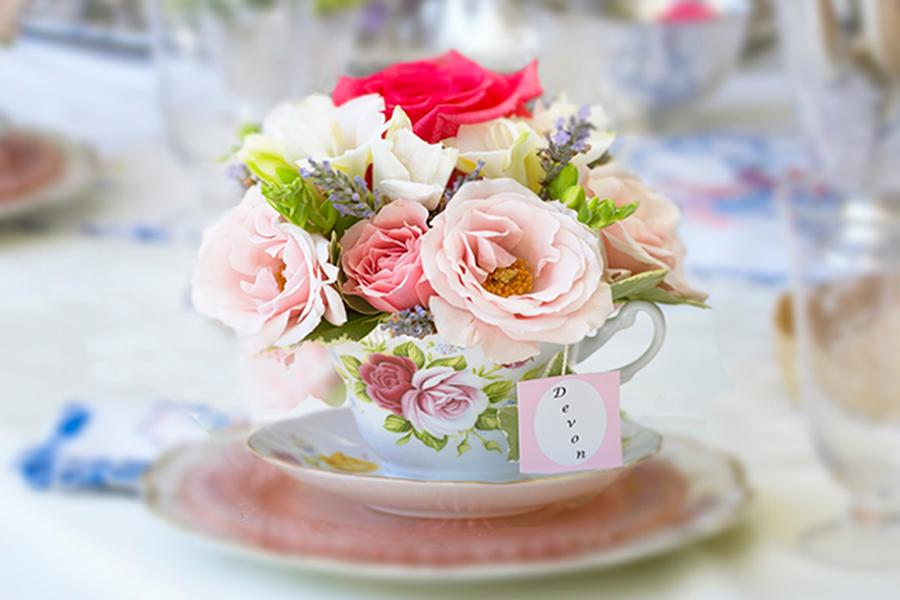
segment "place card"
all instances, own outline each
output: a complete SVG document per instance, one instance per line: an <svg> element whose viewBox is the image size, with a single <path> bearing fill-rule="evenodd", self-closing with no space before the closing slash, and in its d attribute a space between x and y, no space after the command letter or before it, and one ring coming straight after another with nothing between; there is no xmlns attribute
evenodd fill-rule
<svg viewBox="0 0 900 600"><path fill-rule="evenodd" d="M574 374L525 381L517 383L520 472L525 473L545 474L620 467L623 463L619 406L619 371L602 373Z"/></svg>

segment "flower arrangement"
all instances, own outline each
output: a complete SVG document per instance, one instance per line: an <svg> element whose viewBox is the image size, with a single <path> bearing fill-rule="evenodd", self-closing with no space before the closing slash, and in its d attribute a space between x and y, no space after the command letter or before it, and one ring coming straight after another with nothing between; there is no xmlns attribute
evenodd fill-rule
<svg viewBox="0 0 900 600"><path fill-rule="evenodd" d="M703 306L705 295L688 286L682 271L684 248L676 233L679 209L617 164L608 151L614 138L601 107L578 107L562 99L545 105L535 62L512 74L494 73L452 51L435 59L394 65L366 78L341 78L330 96L316 94L274 107L259 126L245 129L234 159L247 169L249 186L242 200L204 233L193 289L195 308L233 328L257 351L294 348L307 341L330 343L362 339L379 327L388 335L421 338L435 334L448 345L481 348L490 360L506 365L536 356L542 343L572 345L599 328L620 304L636 299ZM370 364L362 364L357 373L378 403L405 417L415 428L439 437L456 416L451 402L439 423L430 413L401 407L432 405L445 395L466 397L465 426L489 403L483 391L469 386L450 365L416 369L412 356L381 356Z"/></svg>

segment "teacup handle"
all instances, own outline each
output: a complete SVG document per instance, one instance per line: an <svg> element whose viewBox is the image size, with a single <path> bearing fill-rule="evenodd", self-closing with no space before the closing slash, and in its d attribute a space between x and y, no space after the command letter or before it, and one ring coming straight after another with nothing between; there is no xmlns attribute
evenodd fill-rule
<svg viewBox="0 0 900 600"><path fill-rule="evenodd" d="M608 319L593 337L586 338L575 346L574 364L580 363L595 352L617 333L634 325L636 317L641 312L646 313L651 319L654 328L653 335L649 346L637 359L618 369L620 373L620 383L626 383L655 357L661 348L665 339L666 327L665 318L661 310L654 303L643 301L634 301L625 304L614 317Z"/></svg>

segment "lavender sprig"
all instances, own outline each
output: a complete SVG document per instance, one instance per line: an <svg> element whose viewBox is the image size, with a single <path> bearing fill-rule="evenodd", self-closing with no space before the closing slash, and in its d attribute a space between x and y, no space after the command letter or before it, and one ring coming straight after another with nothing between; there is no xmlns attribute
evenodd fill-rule
<svg viewBox="0 0 900 600"><path fill-rule="evenodd" d="M350 216L361 219L370 218L383 207L383 202L378 191L371 192L362 177L358 176L352 178L341 171L333 169L329 161L325 160L320 163L310 159L309 166L301 168L301 176L310 181L323 193L342 216Z"/></svg>
<svg viewBox="0 0 900 600"><path fill-rule="evenodd" d="M482 160L478 160L475 167L471 172L467 173L453 181L453 183L445 189L439 205L435 212L442 212L451 198L456 194L463 185L469 182L483 179L481 173L486 163Z"/></svg>
<svg viewBox="0 0 900 600"><path fill-rule="evenodd" d="M542 181L542 190L541 195L546 199L550 198L549 186L577 154L584 153L591 149L588 142L591 132L597 127L589 121L590 113L590 108L585 105L567 119L560 117L556 122L554 131L547 134L548 146L539 150L538 155L545 173L545 177Z"/></svg>
<svg viewBox="0 0 900 600"><path fill-rule="evenodd" d="M418 304L414 307L400 311L391 315L388 320L382 323L382 327L395 337L402 336L414 337L420 339L437 332L430 311Z"/></svg>

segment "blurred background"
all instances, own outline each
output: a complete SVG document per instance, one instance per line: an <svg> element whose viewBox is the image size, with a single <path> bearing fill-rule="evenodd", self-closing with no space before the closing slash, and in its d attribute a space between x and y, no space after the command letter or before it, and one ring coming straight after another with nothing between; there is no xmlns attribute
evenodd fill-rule
<svg viewBox="0 0 900 600"><path fill-rule="evenodd" d="M204 436L221 415L282 416L330 382L330 371L285 374L242 357L228 332L194 314L189 299L190 278L201 230L241 197L241 186L221 159L237 141L239 127L257 122L277 100L331 89L340 74L365 75L398 61L429 57L452 48L493 69L511 72L538 58L546 98L565 92L576 104L603 104L619 135L613 154L680 205L691 280L710 294L711 311L668 308L669 338L658 359L623 391L623 405L640 421L663 432L693 436L740 458L757 498L744 525L725 538L610 575L493 589L492 595L543 595L563 588L575 595L615 594L619 597L760 597L788 587L824 597L889 596L900 587L897 571L872 574L843 568L857 556L900 555L897 536L859 537L860 521L882 534L900 511L900 187L900 2L893 0L710 0L705 2L560 0L0 0L0 451L5 467L26 444L42 439L65 405L102 407L116 424L162 403L192 407L186 428ZM0 572L9 571L15 597L41 597L68 588L74 597L157 597L169 582L183 595L236 597L248 593L404 597L415 590L291 578L236 563L219 563L164 536L135 503L33 494L14 478L0 480L0 524L15 540L0 550ZM639 351L650 326L645 322L591 361L599 370ZM843 512L849 503L857 519L837 538L810 542L810 528ZM123 547L133 563L119 574L106 567ZM114 594L127 580L142 585L142 593Z"/></svg>

